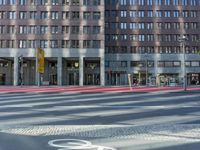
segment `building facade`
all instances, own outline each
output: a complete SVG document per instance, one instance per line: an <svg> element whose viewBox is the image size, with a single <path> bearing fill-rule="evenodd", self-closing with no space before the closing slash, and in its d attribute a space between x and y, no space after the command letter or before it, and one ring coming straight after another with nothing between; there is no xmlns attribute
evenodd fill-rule
<svg viewBox="0 0 200 150"><path fill-rule="evenodd" d="M106 66L105 73L106 78L105 79L107 84L116 85L127 84L127 74L131 74L133 84L146 84L147 81L149 84L166 85L174 85L181 84L184 76L183 47L185 49L186 55L185 62L188 84L198 84L200 77L200 55L198 55L200 48L199 34L200 34L200 0L105 0L105 65ZM188 39L185 41L184 46L179 42L179 38L184 35Z"/></svg>
<svg viewBox="0 0 200 150"><path fill-rule="evenodd" d="M198 84L200 80L200 55L198 54L200 49L200 0L0 0L0 85L20 85L19 77L23 77L23 85L37 85L39 78L37 75L36 52L38 47L45 49L45 71L42 75L42 84L48 85L128 85L128 75L130 75L132 83L136 85L143 85L147 84L156 85L177 85L182 83L185 64L188 84ZM179 38L184 35L187 39L187 41L180 43ZM19 59L22 55L23 61L22 67L20 64ZM183 53L184 48L186 54Z"/></svg>
<svg viewBox="0 0 200 150"><path fill-rule="evenodd" d="M87 0L85 1L73 0L0 0L0 61L0 84L9 85L19 85L19 75L21 78L21 67L18 60L21 55L23 58L23 73L23 85L34 85L38 83L38 78L36 71L36 51L38 47L43 48L45 52L45 70L42 76L42 83L50 85L104 85L104 28L104 2L99 0Z"/></svg>

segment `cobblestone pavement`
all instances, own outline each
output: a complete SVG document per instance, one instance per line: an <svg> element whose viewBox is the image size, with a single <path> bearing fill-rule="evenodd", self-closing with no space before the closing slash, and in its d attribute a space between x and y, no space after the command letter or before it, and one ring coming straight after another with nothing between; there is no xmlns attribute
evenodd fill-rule
<svg viewBox="0 0 200 150"><path fill-rule="evenodd" d="M200 101L200 93L189 93L179 92L175 93L159 92L153 92L151 93L94 93L87 94L63 93L55 94L29 93L15 93L11 94L5 93L0 94L0 150L57 150L70 150L74 149L95 150L155 150L159 149L163 150L178 149L184 150L191 149L198 150L200 146L200 111L199 107ZM65 140L58 144L63 145L60 147L53 147L48 141L59 139ZM84 146L84 142L94 145ZM65 141L71 139L75 139L69 142Z"/></svg>

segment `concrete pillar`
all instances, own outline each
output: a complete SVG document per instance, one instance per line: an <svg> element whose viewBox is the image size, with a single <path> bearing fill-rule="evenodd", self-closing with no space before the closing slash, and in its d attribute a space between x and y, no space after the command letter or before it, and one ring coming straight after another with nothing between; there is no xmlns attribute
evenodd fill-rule
<svg viewBox="0 0 200 150"><path fill-rule="evenodd" d="M13 78L12 80L13 76L12 63L11 61L8 61L8 76L7 83L10 85L14 84L11 82L13 82Z"/></svg>
<svg viewBox="0 0 200 150"><path fill-rule="evenodd" d="M153 58L154 58L154 77L156 77L156 85L159 86L160 85L159 82L158 67L158 62L157 58L158 60L158 56L156 53Z"/></svg>
<svg viewBox="0 0 200 150"><path fill-rule="evenodd" d="M81 55L79 58L79 85L82 86L83 86L84 74L84 59Z"/></svg>
<svg viewBox="0 0 200 150"><path fill-rule="evenodd" d="M18 85L19 69L18 58L16 55L14 58L14 73L13 77L14 75L13 85L16 86Z"/></svg>
<svg viewBox="0 0 200 150"><path fill-rule="evenodd" d="M101 58L100 59L100 85L103 86L105 85L105 66L104 62L105 64L104 57L103 57Z"/></svg>
<svg viewBox="0 0 200 150"><path fill-rule="evenodd" d="M36 63L35 67L36 65L35 70L35 85L38 85L38 81L40 76L37 70L38 70L38 64L37 57L35 63Z"/></svg>
<svg viewBox="0 0 200 150"><path fill-rule="evenodd" d="M62 57L58 57L57 60L57 82L59 86L62 86Z"/></svg>

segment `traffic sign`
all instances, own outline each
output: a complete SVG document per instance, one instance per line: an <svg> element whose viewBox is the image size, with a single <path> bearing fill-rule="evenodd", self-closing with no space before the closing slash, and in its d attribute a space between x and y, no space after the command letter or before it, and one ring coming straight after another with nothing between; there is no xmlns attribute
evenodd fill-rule
<svg viewBox="0 0 200 150"><path fill-rule="evenodd" d="M36 70L40 73L44 73L44 49L40 48L38 48L37 51L37 62L38 68L37 66L38 69Z"/></svg>

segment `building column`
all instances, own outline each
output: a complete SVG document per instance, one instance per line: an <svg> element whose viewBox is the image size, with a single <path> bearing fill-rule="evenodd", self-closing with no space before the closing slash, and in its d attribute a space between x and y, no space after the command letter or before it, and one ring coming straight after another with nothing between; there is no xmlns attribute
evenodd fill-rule
<svg viewBox="0 0 200 150"><path fill-rule="evenodd" d="M14 81L13 79L13 85L16 86L18 85L19 69L18 58L16 55L14 58L14 76L13 74L14 78L13 77Z"/></svg>
<svg viewBox="0 0 200 150"><path fill-rule="evenodd" d="M79 85L82 86L83 86L84 72L84 59L81 55L79 58Z"/></svg>
<svg viewBox="0 0 200 150"><path fill-rule="evenodd" d="M105 64L104 57L103 57L101 58L100 59L100 85L103 86L105 85Z"/></svg>
<svg viewBox="0 0 200 150"><path fill-rule="evenodd" d="M58 86L62 86L62 57L58 57L57 60L57 80Z"/></svg>
<svg viewBox="0 0 200 150"><path fill-rule="evenodd" d="M159 82L160 78L159 80L158 67L158 59L157 61L158 55L156 54L155 53L153 57L154 59L154 76L156 79L156 86L159 86L160 84Z"/></svg>
<svg viewBox="0 0 200 150"><path fill-rule="evenodd" d="M38 63L37 58L36 56L35 67L35 85L38 85L39 78L40 76L38 72Z"/></svg>

